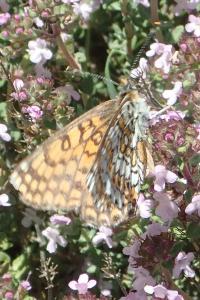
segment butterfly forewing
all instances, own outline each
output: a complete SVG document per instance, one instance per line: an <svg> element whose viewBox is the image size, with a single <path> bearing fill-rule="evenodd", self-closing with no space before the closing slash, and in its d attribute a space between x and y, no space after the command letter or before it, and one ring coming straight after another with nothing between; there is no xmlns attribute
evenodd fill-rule
<svg viewBox="0 0 200 300"><path fill-rule="evenodd" d="M10 180L13 186L19 191L22 201L29 205L39 209L76 211L86 223L92 225L116 225L124 220L128 217L130 202L134 205L135 198L137 199L139 190L149 164L151 156L146 148L144 130L138 119L138 110L143 117L147 113L137 109L134 102L139 103L141 100L137 93L132 93L127 98L108 101L96 107L83 115L56 133L35 150L35 152L23 160L16 168L11 176Z"/></svg>

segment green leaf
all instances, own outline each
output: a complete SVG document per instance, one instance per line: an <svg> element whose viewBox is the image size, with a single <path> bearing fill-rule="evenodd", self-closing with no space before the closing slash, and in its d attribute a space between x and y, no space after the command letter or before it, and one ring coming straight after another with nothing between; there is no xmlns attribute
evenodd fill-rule
<svg viewBox="0 0 200 300"><path fill-rule="evenodd" d="M194 223L190 223L187 228L187 236L192 239L195 240L196 240L200 239L200 224Z"/></svg>
<svg viewBox="0 0 200 300"><path fill-rule="evenodd" d="M178 42L180 39L184 31L184 26L182 25L177 26L175 29L172 30L172 37L174 41L174 42Z"/></svg>
<svg viewBox="0 0 200 300"><path fill-rule="evenodd" d="M7 106L5 102L1 102L0 105L0 118L3 118L5 121L7 118Z"/></svg>
<svg viewBox="0 0 200 300"><path fill-rule="evenodd" d="M197 166L200 162L200 154L197 154L193 156L190 161L191 166Z"/></svg>
<svg viewBox="0 0 200 300"><path fill-rule="evenodd" d="M50 119L49 117L45 117L43 120L45 127L48 129L56 130L57 128L55 119Z"/></svg>

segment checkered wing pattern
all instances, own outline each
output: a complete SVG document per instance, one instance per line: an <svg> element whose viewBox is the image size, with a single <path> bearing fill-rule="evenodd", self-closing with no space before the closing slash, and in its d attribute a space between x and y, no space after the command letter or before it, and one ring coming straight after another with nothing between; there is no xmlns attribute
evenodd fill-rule
<svg viewBox="0 0 200 300"><path fill-rule="evenodd" d="M139 97L137 93L128 94L124 99L108 101L92 109L59 131L47 140L17 166L10 178L12 184L19 193L23 202L35 208L46 210L56 210L75 211L89 225L99 226L103 224L109 226L118 224L127 218L130 204L134 205L148 166L153 162L148 152L145 142L146 122L148 110L144 100Z"/></svg>

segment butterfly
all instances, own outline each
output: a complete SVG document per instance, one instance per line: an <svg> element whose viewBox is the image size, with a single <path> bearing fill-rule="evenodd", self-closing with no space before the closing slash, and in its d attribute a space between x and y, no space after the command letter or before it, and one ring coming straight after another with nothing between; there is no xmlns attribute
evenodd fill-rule
<svg viewBox="0 0 200 300"><path fill-rule="evenodd" d="M19 191L21 200L26 204L37 209L75 211L87 225L100 226L115 226L128 219L131 211L133 210L140 191L141 186L148 171L153 169L153 160L147 142L149 110L145 97L133 89L117 99L107 101L93 108L51 136L30 155L17 166L11 175L10 180L15 189Z"/></svg>

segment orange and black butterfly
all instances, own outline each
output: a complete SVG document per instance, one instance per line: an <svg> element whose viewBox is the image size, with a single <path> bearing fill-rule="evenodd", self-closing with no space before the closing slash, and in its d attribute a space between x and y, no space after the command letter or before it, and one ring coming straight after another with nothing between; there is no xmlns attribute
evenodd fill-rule
<svg viewBox="0 0 200 300"><path fill-rule="evenodd" d="M10 181L15 188L20 193L21 201L37 209L75 211L86 224L98 226L102 225L115 226L128 218L129 213L134 207L139 194L141 185L149 169L153 169L153 160L147 145L149 110L145 97L133 90L116 99L108 101L93 108L50 137L31 154L18 165L11 176Z"/></svg>

